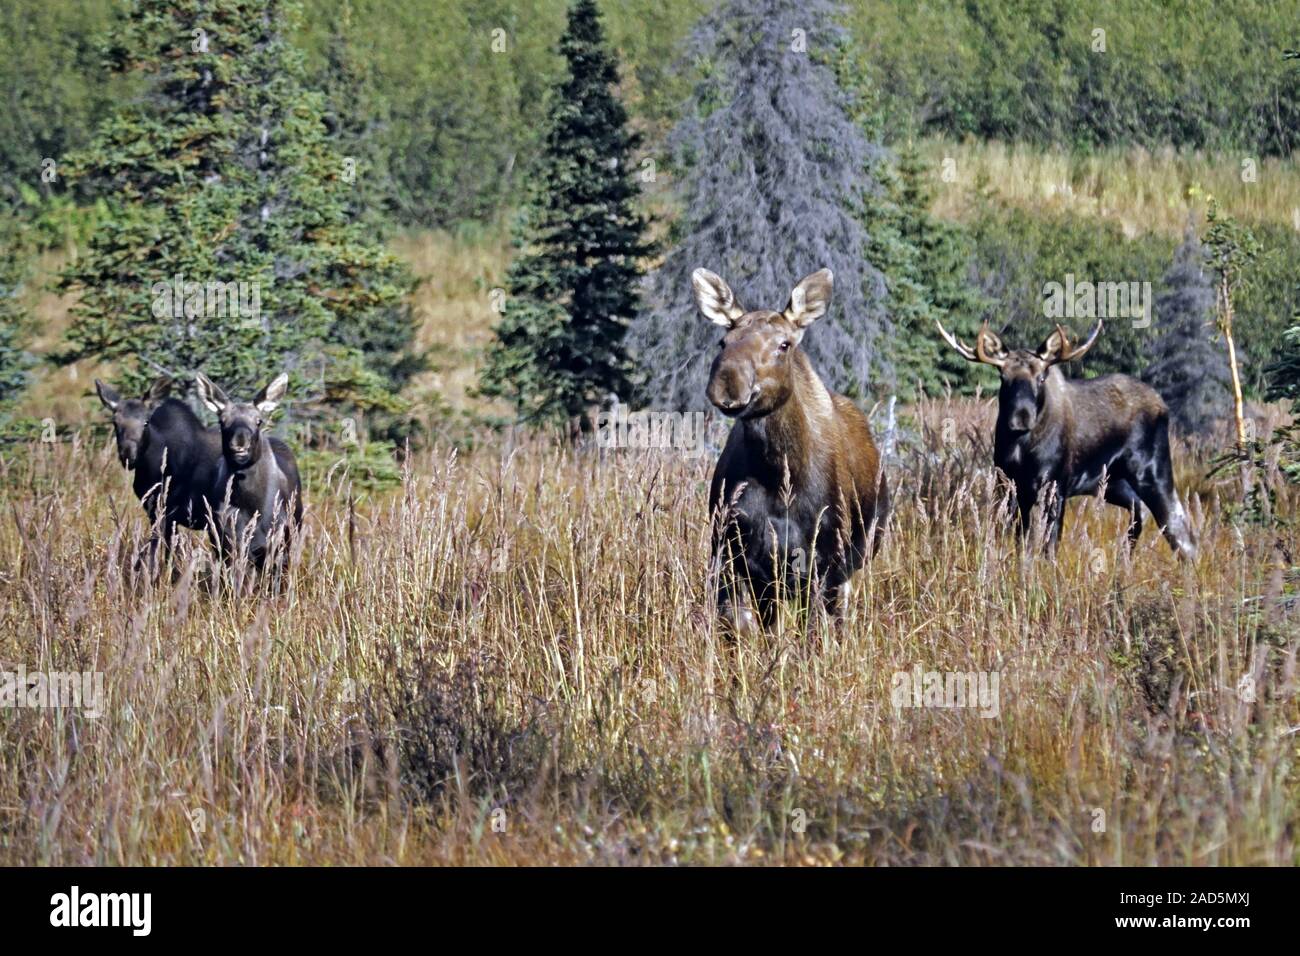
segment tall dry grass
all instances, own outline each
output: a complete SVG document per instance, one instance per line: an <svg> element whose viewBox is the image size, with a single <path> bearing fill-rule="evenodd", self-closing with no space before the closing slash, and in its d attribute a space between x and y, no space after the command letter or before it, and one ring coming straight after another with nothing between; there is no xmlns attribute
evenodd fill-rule
<svg viewBox="0 0 1300 956"><path fill-rule="evenodd" d="M1197 479L1201 559L1181 566L1150 529L1131 559L1123 552L1121 513L1089 499L1072 503L1059 556L1021 555L995 515L998 494L981 442L989 405L932 403L920 412L922 440L896 464L897 516L878 563L858 578L843 630L789 620L768 637L731 647L715 627L705 582L708 457L637 451L573 451L541 440L414 455L403 487L357 511L344 487L310 486L301 552L282 590L238 593L210 568L198 536L182 539L173 580L147 581L131 569L148 529L107 444L89 440L14 450L0 469L7 504L0 525L0 669L103 671L109 705L98 720L73 710L0 709L0 863L290 864L495 863L1295 864L1300 806L1296 531L1233 526L1215 487ZM890 700L894 673L922 669L999 674L999 716L990 720L969 709L895 709ZM1297 518L1296 492L1280 490L1280 516ZM1184 487L1205 469L1184 455L1179 478Z"/></svg>

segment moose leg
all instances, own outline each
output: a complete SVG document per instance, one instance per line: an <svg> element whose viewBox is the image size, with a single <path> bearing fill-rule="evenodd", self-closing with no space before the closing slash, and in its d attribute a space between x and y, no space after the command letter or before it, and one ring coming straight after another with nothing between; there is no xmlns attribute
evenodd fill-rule
<svg viewBox="0 0 1300 956"><path fill-rule="evenodd" d="M1153 481L1140 484L1137 491L1141 499L1151 512L1157 525L1176 554L1191 559L1196 557L1197 551L1186 512L1170 480L1167 487L1161 487L1161 483Z"/></svg>
<svg viewBox="0 0 1300 956"><path fill-rule="evenodd" d="M1019 539L1023 542L1029 534L1032 524L1032 511L1035 501L1035 496L1027 490L1018 487L1017 490L1015 503L1018 515L1017 530Z"/></svg>
<svg viewBox="0 0 1300 956"><path fill-rule="evenodd" d="M1107 483L1103 499L1109 503L1128 510L1130 514L1130 523L1127 533L1130 550L1135 546L1141 534L1142 526L1141 502L1132 485L1124 478L1113 478Z"/></svg>
<svg viewBox="0 0 1300 956"><path fill-rule="evenodd" d="M745 582L738 580L738 571L743 571L743 564L739 566L723 561L719 571L717 590L717 605L719 617L725 631L729 637L740 637L747 638L755 636L759 630L759 620L751 606L746 593L749 590Z"/></svg>
<svg viewBox="0 0 1300 956"><path fill-rule="evenodd" d="M764 630L771 632L776 626L779 608L782 602L788 599L789 591L781 582L775 580L759 581L751 579L750 583L759 622Z"/></svg>
<svg viewBox="0 0 1300 956"><path fill-rule="evenodd" d="M840 566L832 568L821 591L821 596L825 613L828 617L832 633L838 640L842 640L847 630L846 617L847 598L851 593L849 582L851 578L851 571Z"/></svg>
<svg viewBox="0 0 1300 956"><path fill-rule="evenodd" d="M161 566L159 552L162 548L164 556L170 552L171 535L174 524L171 516L161 504L157 495L153 493L143 501L150 525L148 541L137 556L137 561L146 568L151 576L156 576Z"/></svg>
<svg viewBox="0 0 1300 956"><path fill-rule="evenodd" d="M164 562L168 560L172 552L173 541L177 524L169 513L162 518L159 533L151 539L152 552L151 557L154 573L157 573L161 566L159 559L159 551Z"/></svg>
<svg viewBox="0 0 1300 956"><path fill-rule="evenodd" d="M1065 508L1065 499L1061 494L1058 486L1048 486L1047 499L1044 503L1046 522L1047 549L1053 555L1058 549L1063 527Z"/></svg>
<svg viewBox="0 0 1300 956"><path fill-rule="evenodd" d="M1138 494L1151 512L1153 517L1176 554L1191 559L1196 557L1197 551L1189 520L1174 484L1172 462L1168 443L1167 424L1163 424L1154 434L1152 454L1149 464L1138 477L1136 488Z"/></svg>
<svg viewBox="0 0 1300 956"><path fill-rule="evenodd" d="M1032 512L1035 505L1041 503L1044 511L1046 542L1049 549L1054 552L1062 530L1064 505L1058 486L1050 481L1040 481L1032 484L1016 485L1016 501L1019 517L1018 533L1022 543L1028 539L1033 527Z"/></svg>

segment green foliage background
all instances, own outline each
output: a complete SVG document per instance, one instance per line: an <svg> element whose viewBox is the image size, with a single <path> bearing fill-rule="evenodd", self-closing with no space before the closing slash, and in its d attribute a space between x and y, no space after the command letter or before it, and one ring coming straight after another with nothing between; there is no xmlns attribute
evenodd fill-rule
<svg viewBox="0 0 1300 956"><path fill-rule="evenodd" d="M123 358L141 343L169 358L146 312L148 285L162 274L270 276L298 256L312 268L272 283L269 326L190 343L175 359L250 388L276 364L294 364L301 388L327 402L395 413L402 387L421 362L411 350L410 276L383 243L403 229L477 228L538 199L534 171L545 148L548 94L565 75L558 47L568 0L302 0L300 16L287 18L273 55L235 65L216 58L211 64L232 90L232 102L210 110L159 88L157 71L202 11L254 18L265 4L251 0L139 4L134 35L111 30L116 15L133 7L111 0L7 0L0 12L0 86L8 95L0 125L0 384L10 402L30 375L30 281L35 255L89 239L92 253L70 266L65 288L85 290L73 350ZM1059 0L935 0L922 4L858 0L842 5L842 19L853 41L839 78L858 99L856 120L892 151L882 167L864 173L887 188L860 198L874 240L862 255L887 277L899 390L906 395L992 385L991 375L955 359L931 333L936 317L967 337L985 317L1015 343L1036 343L1046 332L1039 301L1042 283L1068 273L1159 283L1173 260L1175 237L1140 231L1126 234L1105 218L1009 207L989 197L960 223L935 218L927 209L935 179L909 145L924 136L995 139L1069 150L1074 155L1123 146L1223 151L1224 157L1290 156L1300 133L1300 68L1281 51L1297 46L1300 1L1123 0L1081 5ZM682 41L714 3L704 0L600 4L604 29L619 61L618 95L648 155L662 154L665 137L709 63L692 59ZM1281 223L1250 222L1263 250L1240 281L1237 326L1247 396L1296 395L1299 235ZM309 174L266 182L237 172L251 146L233 129L260 110L278 111L295 144L285 159ZM1143 371L1154 338L1113 322L1081 372ZM268 196L294 211L264 230L248 216ZM217 188L192 188L204 163L232 170ZM344 157L356 161L357 182L342 190L335 169ZM40 176L46 159L55 160L58 176ZM233 221L239 233L213 241Z"/></svg>

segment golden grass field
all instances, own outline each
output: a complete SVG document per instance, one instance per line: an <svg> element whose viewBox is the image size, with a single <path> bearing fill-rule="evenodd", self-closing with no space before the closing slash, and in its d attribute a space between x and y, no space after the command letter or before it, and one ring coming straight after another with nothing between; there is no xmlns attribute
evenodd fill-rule
<svg viewBox="0 0 1300 956"><path fill-rule="evenodd" d="M350 489L344 469L307 469L305 534L283 589L236 593L197 535L184 533L169 574L155 581L132 567L149 529L102 428L87 366L43 375L20 411L56 420L63 442L4 447L0 464L0 669L103 672L106 714L0 708L0 864L840 863L899 864L1296 864L1300 812L1300 700L1297 696L1300 493L1278 486L1279 531L1236 520L1236 486L1205 478L1211 450L1175 448L1179 479L1202 540L1199 560L1181 565L1149 525L1130 560L1119 510L1082 498L1070 505L1060 554L1021 553L995 512L990 402L930 403L903 416L916 438L890 467L897 509L880 559L857 579L843 630L790 617L763 639L731 646L715 626L708 581L707 454L570 448L545 436L477 435L471 453L440 446L411 453L401 488L373 496ZM501 224L471 234L410 236L394 245L424 279L414 302L435 367L412 391L476 413L475 366L493 320L488 293L504 280L507 234ZM1133 222L1181 230L1186 211L1169 202L1190 175L1245 204L1256 197L1171 160L1131 180L1072 173L1047 153L1032 163L995 147L963 146L958 170L985 165L1011 201L1108 205L1115 189ZM924 671L997 673L998 717L963 709L893 707L891 680L919 665ZM46 291L36 298L40 352L56 344L70 303ZM1291 177L1261 207L1287 216L1298 189ZM1075 183L1047 197L1045 182Z"/></svg>
<svg viewBox="0 0 1300 956"><path fill-rule="evenodd" d="M1190 211L1202 211L1209 195L1216 197L1225 211L1245 221L1283 224L1300 231L1300 177L1295 157L1280 159L1165 149L1153 152L1140 147L1103 149L1091 154L994 141L954 141L928 138L918 143L919 152L938 173L932 209L942 217L961 219L967 214L977 188L983 184L1002 202L1034 211L1068 213L1116 222L1129 238L1150 230L1178 237L1186 228ZM950 181L942 178L944 160L951 160Z"/></svg>
<svg viewBox="0 0 1300 956"><path fill-rule="evenodd" d="M306 531L283 589L240 594L209 568L201 538L189 534L175 553L175 579L155 582L131 570L148 528L108 442L97 438L29 448L3 465L9 506L0 527L0 662L37 671L103 671L108 695L105 715L18 708L0 713L0 863L105 864L658 863L1295 864L1300 808L1296 534L1239 527L1224 519L1234 492L1202 479L1203 463L1180 453L1180 486L1199 489L1191 504L1203 546L1197 563L1180 565L1149 529L1130 560L1122 550L1122 513L1091 499L1072 504L1059 557L1021 554L993 513L994 486L985 447L990 404L925 407L926 438L893 469L899 507L880 559L857 580L843 631L789 617L774 634L733 647L714 625L707 582L706 455L692 460L673 452L570 450L543 438L484 445L466 457L439 448L412 456L402 488L354 509L346 488L318 479L307 487ZM1000 674L999 714L892 706L892 676L921 669ZM1279 516L1294 522L1298 496L1282 489Z"/></svg>

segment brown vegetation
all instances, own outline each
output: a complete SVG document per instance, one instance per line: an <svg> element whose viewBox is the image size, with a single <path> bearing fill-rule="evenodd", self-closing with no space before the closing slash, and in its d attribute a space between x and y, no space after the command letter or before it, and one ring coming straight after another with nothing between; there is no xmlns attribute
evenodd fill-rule
<svg viewBox="0 0 1300 956"><path fill-rule="evenodd" d="M215 580L201 536L185 533L174 581L142 581L130 569L148 531L107 436L15 449L0 472L8 505L0 529L0 670L103 671L108 695L104 716L26 708L0 709L0 863L557 863L716 862L1292 864L1298 861L1296 534L1231 525L1200 458L1181 448L1174 455L1203 547L1198 561L1179 565L1153 536L1125 557L1123 515L1092 498L1075 501L1058 557L1021 556L1000 518L987 445L992 411L988 401L927 405L918 443L904 448L891 539L848 599L842 636L818 619L809 636L793 620L731 651L716 628L706 584L708 456L622 450L571 452L546 442L414 455L404 487L354 510L344 488L312 483L298 559L281 589L243 600ZM890 701L893 676L921 669L999 674L999 716L987 719L971 709L897 708ZM1278 517L1295 522L1297 494L1279 489Z"/></svg>

